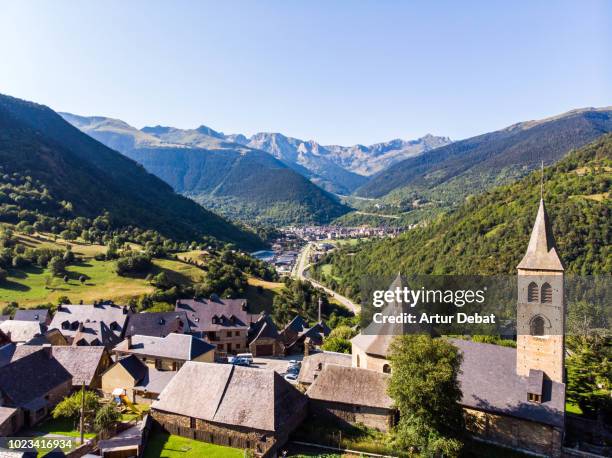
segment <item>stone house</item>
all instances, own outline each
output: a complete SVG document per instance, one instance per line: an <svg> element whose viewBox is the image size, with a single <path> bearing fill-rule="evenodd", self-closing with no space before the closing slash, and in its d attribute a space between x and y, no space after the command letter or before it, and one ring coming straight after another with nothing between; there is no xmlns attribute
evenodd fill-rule
<svg viewBox="0 0 612 458"><path fill-rule="evenodd" d="M114 397L123 398L124 396L131 402L149 404L156 399L176 373L171 371L160 371L148 366L134 355L121 358L103 373L101 379L101 390L106 397Z"/></svg>
<svg viewBox="0 0 612 458"><path fill-rule="evenodd" d="M386 393L389 375L381 372L332 364L326 364L307 390L306 395L309 400L309 412L315 418L325 418L339 423L354 424L358 423L386 432L395 424L396 414L392 399Z"/></svg>
<svg viewBox="0 0 612 458"><path fill-rule="evenodd" d="M170 312L153 312L131 313L128 314L124 335L125 337L137 335L160 337L165 337L172 333L189 333L190 329L186 312L181 312L174 311Z"/></svg>
<svg viewBox="0 0 612 458"><path fill-rule="evenodd" d="M300 387L304 390L308 388L321 373L326 365L331 364L348 367L351 367L352 358L349 354L325 351L309 355L303 358L297 381Z"/></svg>
<svg viewBox="0 0 612 458"><path fill-rule="evenodd" d="M66 338L69 344L81 346L103 346L110 348L122 340L125 325L128 314L128 308L109 303L99 303L91 305L83 305L63 304L59 306L48 329L58 329Z"/></svg>
<svg viewBox="0 0 612 458"><path fill-rule="evenodd" d="M175 311L187 313L190 331L216 347L217 355L224 356L230 354L248 352L248 333L251 325L259 319L259 314L253 314L248 311L248 305L246 299L222 299L216 296L209 299L193 300L182 299L177 301Z"/></svg>
<svg viewBox="0 0 612 458"><path fill-rule="evenodd" d="M38 322L44 326L48 326L51 321L51 314L49 309L17 309L13 318L14 320L29 321L33 321Z"/></svg>
<svg viewBox="0 0 612 458"><path fill-rule="evenodd" d="M9 337L10 341L14 343L24 343L31 340L35 337L43 335L45 331L45 326L37 321L6 320L0 323L0 329L5 335Z"/></svg>
<svg viewBox="0 0 612 458"><path fill-rule="evenodd" d="M312 326L301 316L297 315L281 332L281 337L285 347L286 354L297 353L305 353L305 345L310 350L321 346L325 337L328 336L331 331L327 325L321 321Z"/></svg>
<svg viewBox="0 0 612 458"><path fill-rule="evenodd" d="M249 332L249 342L248 347L253 356L280 356L284 355L284 347L277 328L269 314L263 314L256 322L251 325Z"/></svg>
<svg viewBox="0 0 612 458"><path fill-rule="evenodd" d="M212 443L253 450L258 456L275 456L276 451L288 440L289 435L302 421L306 414L306 398L295 388L273 370L248 368L230 365L187 362L162 392L158 400L152 404L151 415L160 426L171 433Z"/></svg>
<svg viewBox="0 0 612 458"><path fill-rule="evenodd" d="M37 350L18 358L0 368L0 406L21 410L23 417L21 424L28 426L34 425L44 418L56 404L71 392L72 384L72 376L52 355L50 347L43 348L39 347L33 347ZM8 416L9 420L16 414L12 414Z"/></svg>
<svg viewBox="0 0 612 458"><path fill-rule="evenodd" d="M129 336L112 350L118 357L132 355L137 357L148 366L158 370L177 371L187 361L214 362L215 347L202 339L192 335L172 333L164 337L143 336L139 335Z"/></svg>
<svg viewBox="0 0 612 458"><path fill-rule="evenodd" d="M72 381L73 389L80 389L84 383L86 388L97 389L101 388L101 382L102 374L112 363L110 355L107 349L102 346L93 347L85 346L51 346L53 356L72 376Z"/></svg>

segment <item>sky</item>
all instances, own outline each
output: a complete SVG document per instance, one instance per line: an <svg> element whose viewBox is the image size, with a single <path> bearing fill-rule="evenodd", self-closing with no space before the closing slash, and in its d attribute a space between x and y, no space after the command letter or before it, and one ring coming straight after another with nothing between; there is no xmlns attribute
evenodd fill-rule
<svg viewBox="0 0 612 458"><path fill-rule="evenodd" d="M520 121L543 118L580 107L612 105L612 3L606 0L448 1L269 0L233 1L54 1L0 0L0 92L44 104L58 111L119 118L139 128L159 124L191 129L202 124L227 133L279 132L302 139L312 139L324 144L369 144L397 138L412 139L428 133L460 139L498 129Z"/></svg>

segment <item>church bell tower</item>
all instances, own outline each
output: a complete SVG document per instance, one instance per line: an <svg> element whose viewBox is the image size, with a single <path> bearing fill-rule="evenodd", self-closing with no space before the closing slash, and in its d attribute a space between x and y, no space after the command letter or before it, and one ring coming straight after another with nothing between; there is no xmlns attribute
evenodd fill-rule
<svg viewBox="0 0 612 458"><path fill-rule="evenodd" d="M564 267L557 252L543 198L541 198L537 215L526 253L517 267L518 273L517 336L517 374L528 377L531 371L541 371L548 378L553 381L564 383L564 340L565 318L564 281Z"/></svg>

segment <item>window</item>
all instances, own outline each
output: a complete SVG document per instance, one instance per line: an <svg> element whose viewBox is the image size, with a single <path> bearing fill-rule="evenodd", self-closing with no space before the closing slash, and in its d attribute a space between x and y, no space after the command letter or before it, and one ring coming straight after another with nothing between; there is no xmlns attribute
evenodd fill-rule
<svg viewBox="0 0 612 458"><path fill-rule="evenodd" d="M542 286L541 291L541 302L544 303L552 303L552 288L550 284L545 282Z"/></svg>
<svg viewBox="0 0 612 458"><path fill-rule="evenodd" d="M538 287L536 283L535 282L531 282L528 286L528 302L538 302L539 299L538 294Z"/></svg>
<svg viewBox="0 0 612 458"><path fill-rule="evenodd" d="M384 364L383 367L383 372L388 374L391 373L391 368L389 364Z"/></svg>
<svg viewBox="0 0 612 458"><path fill-rule="evenodd" d="M190 417L190 428L195 429L196 427L196 419L194 417Z"/></svg>
<svg viewBox="0 0 612 458"><path fill-rule="evenodd" d="M240 332L238 331L235 332L235 337L239 337L240 336Z"/></svg>
<svg viewBox="0 0 612 458"><path fill-rule="evenodd" d="M359 355L357 355L356 360L356 366L359 367L360 367L360 359Z"/></svg>
<svg viewBox="0 0 612 458"><path fill-rule="evenodd" d="M544 327L545 323L543 318L540 316L536 316L532 321L530 327L530 332L532 336L543 336L544 334Z"/></svg>
<svg viewBox="0 0 612 458"><path fill-rule="evenodd" d="M542 398L541 395L536 394L532 393L528 393L528 400L531 402L540 403L542 402Z"/></svg>
<svg viewBox="0 0 612 458"><path fill-rule="evenodd" d="M222 344L218 344L217 346L218 350L222 350L224 349L224 345Z"/></svg>

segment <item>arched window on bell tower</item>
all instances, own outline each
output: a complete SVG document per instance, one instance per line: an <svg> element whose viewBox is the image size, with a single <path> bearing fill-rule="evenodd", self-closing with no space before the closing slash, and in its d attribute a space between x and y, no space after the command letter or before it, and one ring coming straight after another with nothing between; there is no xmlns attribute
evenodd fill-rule
<svg viewBox="0 0 612 458"><path fill-rule="evenodd" d="M552 288L550 284L548 283L544 283L541 288L541 302L544 303L552 303Z"/></svg>
<svg viewBox="0 0 612 458"><path fill-rule="evenodd" d="M539 300L539 295L538 286L535 282L531 282L528 286L528 292L527 296L528 302L538 302Z"/></svg>
<svg viewBox="0 0 612 458"><path fill-rule="evenodd" d="M540 316L536 316L531 322L530 327L530 334L533 336L544 336L544 329L545 323L544 319Z"/></svg>

